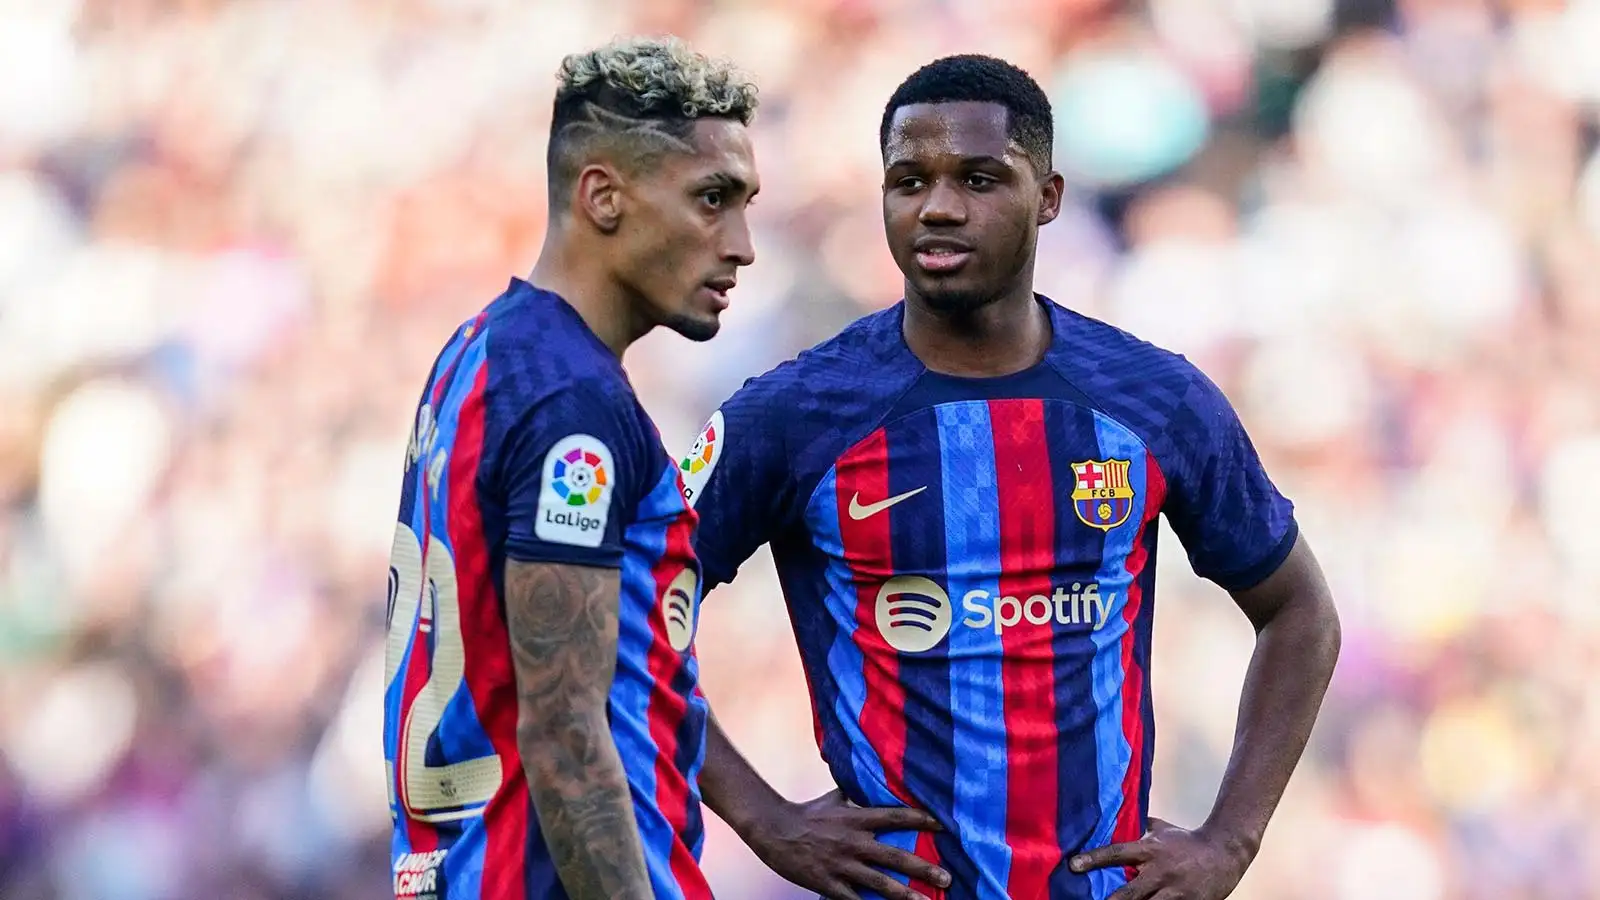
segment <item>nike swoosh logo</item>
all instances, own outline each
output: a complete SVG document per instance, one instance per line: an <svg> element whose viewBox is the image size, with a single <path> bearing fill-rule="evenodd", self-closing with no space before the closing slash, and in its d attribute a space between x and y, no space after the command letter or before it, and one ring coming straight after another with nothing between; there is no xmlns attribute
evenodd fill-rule
<svg viewBox="0 0 1600 900"><path fill-rule="evenodd" d="M887 498L881 501L866 505L860 503L859 493L853 494L848 509L849 516L854 520L864 520L926 490L926 485L907 492Z"/></svg>

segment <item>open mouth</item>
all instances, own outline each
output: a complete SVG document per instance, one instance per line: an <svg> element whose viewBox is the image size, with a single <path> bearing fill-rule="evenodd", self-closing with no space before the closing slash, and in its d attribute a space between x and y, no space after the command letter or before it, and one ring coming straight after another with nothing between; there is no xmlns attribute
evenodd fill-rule
<svg viewBox="0 0 1600 900"><path fill-rule="evenodd" d="M971 256L970 251L925 251L917 254L917 260L919 267L929 272L946 273L955 271L963 267L969 260Z"/></svg>
<svg viewBox="0 0 1600 900"><path fill-rule="evenodd" d="M915 247L915 257L918 267L929 273L945 274L959 270L967 264L974 254L970 248L964 245L948 241L931 240L919 241Z"/></svg>

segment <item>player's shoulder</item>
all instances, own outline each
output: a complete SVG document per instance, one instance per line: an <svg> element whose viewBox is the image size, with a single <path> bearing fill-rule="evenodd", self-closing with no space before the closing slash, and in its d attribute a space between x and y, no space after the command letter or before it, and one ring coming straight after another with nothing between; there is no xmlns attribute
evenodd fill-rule
<svg viewBox="0 0 1600 900"><path fill-rule="evenodd" d="M894 349L900 328L899 307L891 307L859 317L835 335L808 348L764 373L747 380L738 395L747 400L781 412L820 403L836 410L852 401L870 397L882 386L892 385L900 360Z"/></svg>
<svg viewBox="0 0 1600 900"><path fill-rule="evenodd" d="M1181 354L1152 343L1107 322L1051 303L1057 337L1049 357L1052 365L1085 394L1098 409L1149 436L1153 431L1166 432L1183 426L1197 397L1212 397L1224 403L1214 385L1194 363Z"/></svg>
<svg viewBox="0 0 1600 900"><path fill-rule="evenodd" d="M751 378L712 415L695 446L696 451L717 455L722 445L739 447L740 455L786 460L791 469L808 471L831 463L833 452L865 434L915 379L918 369L907 362L915 359L902 347L895 351L901 323L897 306L860 317L834 335L761 374Z"/></svg>
<svg viewBox="0 0 1600 900"><path fill-rule="evenodd" d="M576 395L588 403L615 403L627 408L632 406L632 392L621 364L561 297L514 278L506 290L491 302L476 319L487 357L489 390L494 404L524 409L555 397Z"/></svg>

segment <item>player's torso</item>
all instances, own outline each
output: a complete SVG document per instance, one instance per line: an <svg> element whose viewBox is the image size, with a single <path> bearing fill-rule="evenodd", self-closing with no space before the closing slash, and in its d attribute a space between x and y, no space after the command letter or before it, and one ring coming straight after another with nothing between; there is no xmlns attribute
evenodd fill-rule
<svg viewBox="0 0 1600 900"><path fill-rule="evenodd" d="M837 454L805 505L804 548L775 548L818 702L826 756L837 778L863 803L915 803L944 818L949 833L936 839L936 854L976 896L1074 897L1083 880L1064 871L1064 852L1107 838L1121 820L1140 815L1148 713L1143 702L1153 583L1154 521L1165 495L1159 468L1134 430L1099 410L1047 364L1014 377L979 382L925 374L872 431Z"/></svg>
<svg viewBox="0 0 1600 900"><path fill-rule="evenodd" d="M563 897L540 839L516 745L517 696L501 593L506 511L492 458L506 419L518 415L512 389L495 369L501 349L490 347L498 324L491 311L462 329L442 354L418 412L407 460L390 573L390 623L386 656L385 751L389 760L395 897L488 900ZM691 767L698 764L705 717L691 645L701 591L691 543L696 517L681 498L675 466L640 409L640 437L652 447L657 475L641 492L612 504L610 514L626 516L620 595L618 664L610 701L613 735L633 786L638 818L658 896L683 896L702 880L693 861L702 839ZM591 451L577 445L553 484L568 489L561 503L539 506L558 528L585 529L585 504L597 480L615 477Z"/></svg>

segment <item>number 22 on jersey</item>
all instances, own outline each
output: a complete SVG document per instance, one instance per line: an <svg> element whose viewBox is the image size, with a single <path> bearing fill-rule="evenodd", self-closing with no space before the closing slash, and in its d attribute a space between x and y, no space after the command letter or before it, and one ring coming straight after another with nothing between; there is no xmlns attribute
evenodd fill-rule
<svg viewBox="0 0 1600 900"><path fill-rule="evenodd" d="M400 714L397 756L388 777L391 810L422 822L447 822L480 815L501 784L501 759L491 755L428 765L428 744L438 733L449 702L464 689L465 655L455 563L445 542L430 533L425 540L403 521L395 529L389 569L389 602L385 684L393 689L397 675L409 682L411 669L426 665L427 679L410 697L407 684L398 685ZM409 645L412 657L402 673Z"/></svg>

